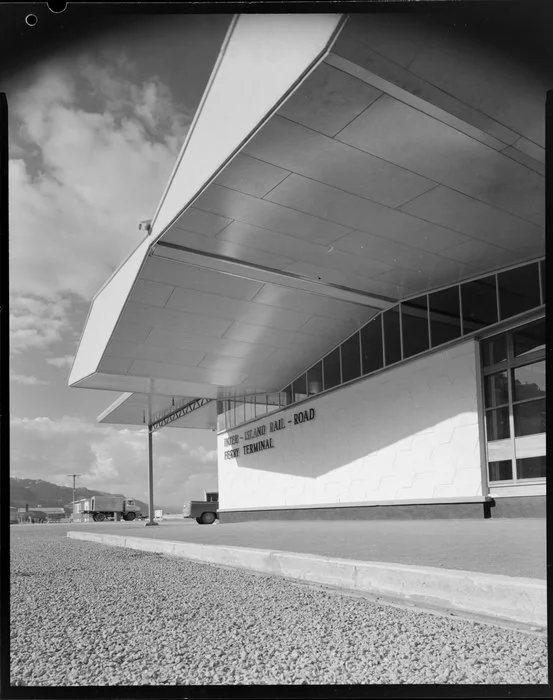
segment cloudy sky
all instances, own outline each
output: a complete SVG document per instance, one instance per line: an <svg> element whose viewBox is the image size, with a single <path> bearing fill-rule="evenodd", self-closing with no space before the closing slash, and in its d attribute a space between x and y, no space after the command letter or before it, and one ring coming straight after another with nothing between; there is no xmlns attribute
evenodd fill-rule
<svg viewBox="0 0 553 700"><path fill-rule="evenodd" d="M10 185L11 476L42 479L69 486L68 473L81 473L77 484L147 500L147 436L144 430L96 424L96 416L119 395L111 392L67 388L68 376L92 296L144 236L138 229L140 220L151 219L169 177L215 59L229 19L222 16L181 15L154 19L145 27L114 31L42 58L4 79L0 89L7 92L10 118ZM212 432L165 428L154 436L156 504L180 506L187 497L200 496L204 488L216 488L215 436Z"/></svg>

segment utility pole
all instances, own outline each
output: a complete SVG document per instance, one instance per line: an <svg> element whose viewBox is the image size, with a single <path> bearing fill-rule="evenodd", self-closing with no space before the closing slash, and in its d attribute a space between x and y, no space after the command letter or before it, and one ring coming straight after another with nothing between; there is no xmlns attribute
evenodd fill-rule
<svg viewBox="0 0 553 700"><path fill-rule="evenodd" d="M73 521L73 518L75 510L74 503L75 505L75 485L76 477L81 476L81 474L69 474L66 476L69 476L73 478L73 487L72 506L71 521Z"/></svg>

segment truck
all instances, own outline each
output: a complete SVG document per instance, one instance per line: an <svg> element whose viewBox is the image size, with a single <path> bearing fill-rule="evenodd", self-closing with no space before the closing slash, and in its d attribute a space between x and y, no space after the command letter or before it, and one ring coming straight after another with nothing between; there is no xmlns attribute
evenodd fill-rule
<svg viewBox="0 0 553 700"><path fill-rule="evenodd" d="M205 491L204 494L204 500L190 500L185 502L183 508L183 518L195 518L198 524L213 524L218 517L218 509L219 505L218 501L219 493L214 491L210 492Z"/></svg>
<svg viewBox="0 0 553 700"><path fill-rule="evenodd" d="M100 522L112 517L117 512L122 520L131 521L142 516L141 510L134 500L116 496L94 496L76 503L76 511L82 514L88 514L92 515L94 521Z"/></svg>

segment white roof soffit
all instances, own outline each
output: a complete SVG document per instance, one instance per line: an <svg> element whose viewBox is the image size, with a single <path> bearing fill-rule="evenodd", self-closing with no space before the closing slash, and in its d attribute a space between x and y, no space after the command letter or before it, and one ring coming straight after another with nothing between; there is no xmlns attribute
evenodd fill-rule
<svg viewBox="0 0 553 700"><path fill-rule="evenodd" d="M250 120L234 145L242 150L218 173L215 155L208 149L214 180L191 202L199 190L187 145L161 204L148 242L154 245L120 299L116 321L95 345L96 356L69 380L76 385L170 396L207 397L278 390L390 302L544 254L543 95L534 77L496 60L493 52L479 51L477 65L469 65L466 53L453 39L439 49L445 65L463 63L463 80L450 76L447 102L436 85L442 81L435 52L437 38L407 25L395 32L396 23L373 14L370 21L352 15L330 53L311 71L315 58L303 57L305 79L285 102L275 96L278 111L268 119L258 111L258 130ZM217 129L214 116L227 115L224 108L209 112L210 89L200 110L210 126L201 137L208 143ZM214 72L213 84L226 60L224 55ZM247 97L246 112L260 104ZM188 148L201 124L197 117ZM490 88L484 100L482 82ZM241 64L241 84L247 81ZM228 142L225 153L235 153Z"/></svg>
<svg viewBox="0 0 553 700"><path fill-rule="evenodd" d="M185 395L202 389L193 382L175 382L174 378L154 380L147 375L132 377L125 374L129 363L109 362L106 371L99 370L99 364L150 247L165 229L233 156L253 132L273 112L292 89L326 53L343 21L342 14L283 14L279 15L238 15L233 18L215 66L169 182L153 220L151 233L96 295L92 303L69 380L71 386L125 390L149 393L156 392L169 395L179 391Z"/></svg>
<svg viewBox="0 0 553 700"><path fill-rule="evenodd" d="M315 66L328 49L341 25L344 16L337 14L292 14L270 15L247 14L235 16L228 31L217 61L165 192L152 222L152 236L156 239L183 210L220 171L233 155L238 152L250 136L272 113L311 68Z"/></svg>

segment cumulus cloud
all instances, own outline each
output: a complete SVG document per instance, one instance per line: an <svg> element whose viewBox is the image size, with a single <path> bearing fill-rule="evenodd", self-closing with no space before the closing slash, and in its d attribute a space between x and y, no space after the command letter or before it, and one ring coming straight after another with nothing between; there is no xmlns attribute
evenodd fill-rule
<svg viewBox="0 0 553 700"><path fill-rule="evenodd" d="M88 301L113 271L137 245L143 234L138 231L138 221L152 217L183 141L191 115L173 101L169 88L154 76L142 82L134 82L123 57L114 65L108 65L108 56L103 64L82 56L73 66L54 62L43 66L30 83L10 94L12 156L9 162L10 196L10 282L12 313L12 348L16 352L35 347L45 347L59 341L67 325L67 312L72 298Z"/></svg>
<svg viewBox="0 0 553 700"><path fill-rule="evenodd" d="M23 375L10 372L10 381L26 386L48 385L50 383L47 381L38 379L37 377L30 375Z"/></svg>
<svg viewBox="0 0 553 700"><path fill-rule="evenodd" d="M132 67L123 54L119 54L116 60L101 66L86 57L82 57L79 63L79 75L88 81L92 93L105 101L105 108L116 120L130 116L141 123L149 136L174 148L180 147L193 113L175 104L170 89L158 77L153 76L139 86L123 76L132 72Z"/></svg>
<svg viewBox="0 0 553 700"><path fill-rule="evenodd" d="M62 341L64 332L70 330L70 325L67 315L70 305L69 300L60 298L42 299L28 295L12 295L10 301L10 346L12 354L19 354L28 348L42 349L48 346Z"/></svg>
<svg viewBox="0 0 553 700"><path fill-rule="evenodd" d="M77 417L65 416L58 420L42 417L32 419L14 417L11 421L11 447L12 475L39 478L56 483L67 483L67 474L80 472L79 483L91 489L120 493L147 501L148 465L147 431L143 429L129 429L96 424ZM180 505L187 498L201 498L204 489L216 489L216 452L201 446L193 446L181 438L181 430L171 429L154 434L154 458L155 500L157 504Z"/></svg>
<svg viewBox="0 0 553 700"><path fill-rule="evenodd" d="M74 355L65 355L61 357L47 358L46 362L51 365L58 368L71 367L74 359Z"/></svg>

